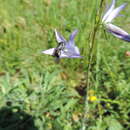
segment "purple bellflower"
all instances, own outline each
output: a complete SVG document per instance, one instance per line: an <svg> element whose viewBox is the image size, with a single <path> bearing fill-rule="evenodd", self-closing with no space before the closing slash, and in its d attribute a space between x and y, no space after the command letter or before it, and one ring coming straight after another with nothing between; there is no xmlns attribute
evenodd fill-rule
<svg viewBox="0 0 130 130"><path fill-rule="evenodd" d="M117 26L112 24L113 19L117 17L118 16L119 16L120 11L124 9L126 5L126 3L125 3L120 6L116 8L115 7L116 0L112 0L112 4L111 5L105 14L102 19L102 22L107 30L109 32L116 37L125 41L130 42L130 35L125 31L124 30Z"/></svg>
<svg viewBox="0 0 130 130"><path fill-rule="evenodd" d="M55 33L56 39L58 43L58 46L56 48L52 48L41 52L45 54L51 55L59 59L62 58L82 58L82 56L80 56L80 52L78 48L75 44L74 39L78 31L77 30L73 31L71 35L70 36L69 40L67 41L66 42L65 38L58 32L57 31L55 28Z"/></svg>

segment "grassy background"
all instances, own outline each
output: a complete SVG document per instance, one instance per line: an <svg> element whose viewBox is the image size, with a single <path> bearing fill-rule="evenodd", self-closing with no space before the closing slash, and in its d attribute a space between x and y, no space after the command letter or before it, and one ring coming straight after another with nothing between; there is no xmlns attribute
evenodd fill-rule
<svg viewBox="0 0 130 130"><path fill-rule="evenodd" d="M96 13L99 7L100 0L31 0L0 0L0 130L70 130L79 130L82 126L82 120L84 113L84 100L87 76L86 78L88 61L89 45L89 37L94 27L94 22ZM99 28L96 38L93 52L94 56L91 64L92 68L90 74L90 85L88 94L89 100L89 112L86 116L87 120L87 130L126 130L130 129L130 58L125 55L126 51L130 50L130 44L117 39L108 33L106 38L102 28ZM54 34L54 30L55 28L64 35L66 39L67 39L72 31L77 28L79 32L75 39L76 43L80 49L81 53L84 57L83 59L62 59L59 65L55 63L53 57L41 54L41 51L56 46L56 42ZM126 9L122 11L123 17L119 17L113 22L130 32L130 17L129 12L130 2L127 0L125 2L129 3ZM124 1L117 1L117 6L124 2Z"/></svg>

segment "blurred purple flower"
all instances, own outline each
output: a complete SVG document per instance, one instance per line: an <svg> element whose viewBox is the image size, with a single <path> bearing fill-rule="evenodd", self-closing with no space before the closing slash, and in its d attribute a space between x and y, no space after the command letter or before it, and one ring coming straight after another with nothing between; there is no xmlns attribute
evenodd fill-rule
<svg viewBox="0 0 130 130"><path fill-rule="evenodd" d="M116 0L112 0L112 3L110 7L105 14L102 19L102 22L107 30L109 32L116 37L128 42L130 42L130 35L125 31L119 27L115 25L112 24L112 20L118 16L119 16L120 11L124 9L126 5L126 3L125 3L120 6L116 8L115 7Z"/></svg>
<svg viewBox="0 0 130 130"><path fill-rule="evenodd" d="M118 16L119 16L120 11L124 9L127 4L125 3L120 6L116 8L115 7L116 0L112 0L112 3L110 7L105 14L102 19L102 21L104 24L108 24L112 22L112 20Z"/></svg>
<svg viewBox="0 0 130 130"><path fill-rule="evenodd" d="M108 32L109 32L115 36L116 37L125 41L130 42L130 35L125 31L117 26L116 26L112 24L107 24L106 27Z"/></svg>
<svg viewBox="0 0 130 130"><path fill-rule="evenodd" d="M80 52L78 48L75 44L74 39L78 31L76 30L73 32L72 33L70 36L69 40L67 41L66 42L65 38L58 32L57 31L55 28L55 33L56 39L58 43L58 46L56 48L52 48L44 51L42 51L42 53L50 55L55 56L55 57L60 59L61 58L82 58L82 56L80 56Z"/></svg>

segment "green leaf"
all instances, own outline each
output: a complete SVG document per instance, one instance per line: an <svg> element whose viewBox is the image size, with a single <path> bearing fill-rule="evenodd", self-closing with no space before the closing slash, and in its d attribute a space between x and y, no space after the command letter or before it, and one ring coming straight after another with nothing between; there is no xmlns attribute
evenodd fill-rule
<svg viewBox="0 0 130 130"><path fill-rule="evenodd" d="M119 121L112 117L108 117L104 120L106 120L107 125L109 129L107 130L123 130L123 126L119 123Z"/></svg>

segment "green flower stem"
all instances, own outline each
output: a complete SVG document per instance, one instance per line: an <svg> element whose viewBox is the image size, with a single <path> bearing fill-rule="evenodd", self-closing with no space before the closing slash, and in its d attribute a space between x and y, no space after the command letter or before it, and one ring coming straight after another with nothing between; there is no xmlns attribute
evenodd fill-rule
<svg viewBox="0 0 130 130"><path fill-rule="evenodd" d="M91 71L92 65L91 65L93 58L93 54L94 56L93 51L94 47L96 42L95 43L96 39L96 35L98 31L100 24L101 16L102 8L104 0L101 0L100 4L100 8L96 16L96 17L93 30L91 33L90 43L89 46L90 44L89 51L88 61L87 74L86 87L86 91L85 102L84 113L82 122L82 126L81 130L86 130L88 123L87 123L89 120L87 116L89 112L89 105L88 98L88 94L90 87L90 85Z"/></svg>

